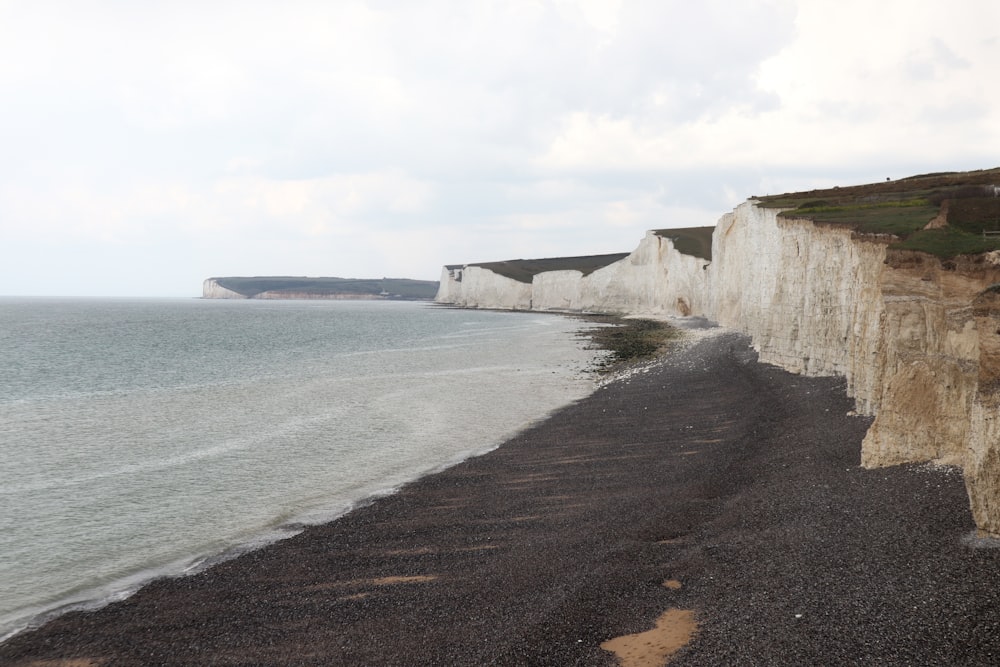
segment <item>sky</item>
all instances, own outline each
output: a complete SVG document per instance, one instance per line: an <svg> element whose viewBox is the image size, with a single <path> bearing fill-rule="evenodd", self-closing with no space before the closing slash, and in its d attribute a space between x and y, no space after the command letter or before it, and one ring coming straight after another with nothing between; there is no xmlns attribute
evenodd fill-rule
<svg viewBox="0 0 1000 667"><path fill-rule="evenodd" d="M258 1L0 0L0 295L133 296L199 296L205 277L249 275L439 278L444 264L632 251L648 229L709 225L750 196L1000 165L1000 4L990 0L644 0L290 0Z"/></svg>

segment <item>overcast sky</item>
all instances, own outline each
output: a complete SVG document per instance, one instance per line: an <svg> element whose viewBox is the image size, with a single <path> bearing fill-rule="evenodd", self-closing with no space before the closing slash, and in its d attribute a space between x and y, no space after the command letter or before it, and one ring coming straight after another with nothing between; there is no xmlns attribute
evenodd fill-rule
<svg viewBox="0 0 1000 667"><path fill-rule="evenodd" d="M934 171L1000 167L1000 4L990 0L753 0L273 1L0 0L0 294L197 296L209 275L292 275L438 279L443 264L631 251L647 229L714 224L721 215L751 195L875 181Z"/></svg>

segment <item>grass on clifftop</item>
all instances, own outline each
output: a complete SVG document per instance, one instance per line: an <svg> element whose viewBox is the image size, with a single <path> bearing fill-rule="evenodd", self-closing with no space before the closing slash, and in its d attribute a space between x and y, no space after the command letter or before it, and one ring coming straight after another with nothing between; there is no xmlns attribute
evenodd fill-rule
<svg viewBox="0 0 1000 667"><path fill-rule="evenodd" d="M943 258L949 258L961 255L970 255L1000 249L1000 241L995 237L984 238L980 235L973 234L950 226L940 229L921 230L893 246L903 249L924 251Z"/></svg>
<svg viewBox="0 0 1000 667"><path fill-rule="evenodd" d="M811 203L783 213L782 217L795 218L806 218L818 223L850 226L863 233L872 234L890 234L901 237L905 237L923 228L938 214L938 207L930 204L926 199L914 198L914 199L869 203L834 205Z"/></svg>
<svg viewBox="0 0 1000 667"><path fill-rule="evenodd" d="M762 197L758 198L762 207L782 208L781 217L792 219L807 219L815 223L848 227L862 234L889 235L896 239L891 247L921 251L943 258L949 258L961 254L974 254L1000 249L1000 237L988 233L1000 231L1000 198L996 187L1000 184L1000 168L986 170L929 174L871 184ZM925 229L938 215L944 215L947 224L939 229Z"/></svg>
<svg viewBox="0 0 1000 667"><path fill-rule="evenodd" d="M696 227L665 229L654 230L655 235L671 240L676 250L683 254L711 261L712 257L712 238L715 226L704 226Z"/></svg>
<svg viewBox="0 0 1000 667"><path fill-rule="evenodd" d="M611 353L598 364L598 372L608 372L616 369L625 364L655 357L663 351L669 343L680 336L680 330L664 322L647 319L627 319L611 316L588 316L588 320L603 323L609 325L587 330L584 334L590 337L596 347L607 350Z"/></svg>
<svg viewBox="0 0 1000 667"><path fill-rule="evenodd" d="M564 270L577 270L585 276L599 269L607 266L628 256L630 253L614 253L612 254L554 258L532 259L522 259L471 264L468 266L475 266L487 269L499 275L521 282L530 284L537 273Z"/></svg>

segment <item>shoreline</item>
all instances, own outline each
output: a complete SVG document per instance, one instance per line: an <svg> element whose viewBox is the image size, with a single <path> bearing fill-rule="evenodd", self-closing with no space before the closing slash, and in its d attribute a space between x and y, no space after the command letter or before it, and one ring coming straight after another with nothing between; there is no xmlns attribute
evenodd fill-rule
<svg viewBox="0 0 1000 667"><path fill-rule="evenodd" d="M303 507L299 513L278 523L270 524L221 550L192 553L164 564L148 568L67 596L57 603L22 619L20 627L15 627L0 637L0 648L6 642L22 634L33 632L67 614L97 612L109 605L126 600L153 582L174 580L196 575L223 563L271 546L295 536L310 528L335 522L354 511L397 493L403 488L427 476L433 476L473 458L485 455L503 445L505 440L498 439L495 443L485 444L427 468L414 469L407 477L380 488L335 509L322 505ZM547 419L547 415L528 423L523 430ZM554 410L559 410L579 399L572 399L569 403Z"/></svg>
<svg viewBox="0 0 1000 667"><path fill-rule="evenodd" d="M391 474L366 480L364 485L356 484L346 492L334 491L327 485L314 486L326 495L315 495L283 512L238 532L209 534L209 538L195 543L192 549L175 548L164 557L141 560L133 558L134 568L105 569L102 574L110 572L112 576L68 579L70 585L52 589L58 594L49 594L49 589L26 585L19 589L14 585L0 587L12 592L5 599L3 622L0 626L0 644L69 612L80 610L92 611L128 597L153 580L182 577L283 539L307 526L328 523L356 508L396 492L401 486L499 446L516 432L546 417L549 411L561 407L594 390L593 373L588 371L595 353L583 352L576 333L577 322L564 325L554 322L544 330L561 332L543 334L544 344L535 335L525 342L546 357L528 368L533 373L518 373L520 377L537 374L546 394L535 394L526 416L519 413L502 429L478 432L475 424L469 424L470 429L452 428L433 441L438 446L434 454L412 456L412 465L396 465ZM183 532L155 531L162 541L175 534L183 547L191 542ZM564 356L549 345L557 345L574 351ZM457 445L452 447L439 446L453 435ZM17 559L28 569L33 568L32 558ZM489 369L490 376L482 375L480 383L490 381L496 372ZM15 597L23 591L36 594L35 598ZM545 364L554 359L563 361L550 369ZM118 548L117 554L107 549L111 556L130 553ZM11 576L7 584L18 584L19 579ZM485 411L499 401L481 405ZM526 328L515 322L513 328ZM484 421L490 423L488 414Z"/></svg>
<svg viewBox="0 0 1000 667"><path fill-rule="evenodd" d="M871 420L854 416L841 379L801 377L758 363L742 335L723 333L682 345L666 358L623 375L512 438L498 448L407 485L335 520L190 576L155 581L131 597L90 613L70 613L0 644L0 665L289 664L614 665L615 659L602 643L648 631L671 609L692 611L698 630L670 664L972 664L1000 654L1000 549L979 548L967 538L973 528L960 473L923 465L867 470L859 468L860 443Z"/></svg>

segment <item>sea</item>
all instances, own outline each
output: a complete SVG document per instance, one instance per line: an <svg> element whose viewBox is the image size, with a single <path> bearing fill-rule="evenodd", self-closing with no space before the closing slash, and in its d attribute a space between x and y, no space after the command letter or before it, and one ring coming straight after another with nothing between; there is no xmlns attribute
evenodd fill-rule
<svg viewBox="0 0 1000 667"><path fill-rule="evenodd" d="M581 333L588 323L557 315L453 309L424 302L33 298L3 297L0 306L0 641L67 610L94 608L129 595L155 577L183 575L297 533L307 525L329 521L408 482L494 448L519 431L594 390L595 352Z"/></svg>

